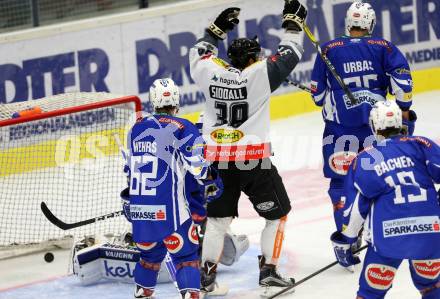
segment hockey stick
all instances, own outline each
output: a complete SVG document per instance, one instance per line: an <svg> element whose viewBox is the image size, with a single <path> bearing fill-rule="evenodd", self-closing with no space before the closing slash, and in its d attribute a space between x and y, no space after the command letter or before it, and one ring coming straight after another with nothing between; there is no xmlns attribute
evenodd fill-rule
<svg viewBox="0 0 440 299"><path fill-rule="evenodd" d="M338 264L338 260L324 267L319 270L300 280L291 286L287 287L284 289L276 293L267 299L272 299L277 297L296 287L301 284L319 274ZM368 245L365 245L354 251L353 254L359 253L368 247Z"/></svg>
<svg viewBox="0 0 440 299"><path fill-rule="evenodd" d="M352 105L356 104L357 102L356 98L354 96L351 92L350 90L337 73L335 68L333 65L324 53L323 53L319 43L316 39L315 37L306 24L305 23L303 28L305 33L312 43L320 56L323 60L327 67L343 90L346 95L349 99Z"/></svg>
<svg viewBox="0 0 440 299"><path fill-rule="evenodd" d="M68 230L86 225L91 224L111 218L114 218L123 215L123 210L119 211L92 218L72 223L66 223L61 220L52 213L48 207L45 202L41 202L40 206L43 213L48 220L53 224L63 230Z"/></svg>
<svg viewBox="0 0 440 299"><path fill-rule="evenodd" d="M296 87L299 89L300 89L309 93L312 93L311 89L308 87L298 82L291 81L286 79L286 81L287 83Z"/></svg>

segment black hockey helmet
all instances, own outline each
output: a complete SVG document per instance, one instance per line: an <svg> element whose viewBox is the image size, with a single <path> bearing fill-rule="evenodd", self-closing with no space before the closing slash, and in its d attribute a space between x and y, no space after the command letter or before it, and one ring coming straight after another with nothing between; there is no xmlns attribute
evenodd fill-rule
<svg viewBox="0 0 440 299"><path fill-rule="evenodd" d="M227 54L231 62L232 66L241 70L248 66L249 61L252 57L256 62L261 51L261 47L257 40L256 35L253 39L245 38L239 38L234 40L228 48Z"/></svg>

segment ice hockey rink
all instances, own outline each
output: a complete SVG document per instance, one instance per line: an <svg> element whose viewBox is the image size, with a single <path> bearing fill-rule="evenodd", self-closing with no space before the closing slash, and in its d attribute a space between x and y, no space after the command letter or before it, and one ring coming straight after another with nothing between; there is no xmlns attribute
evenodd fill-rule
<svg viewBox="0 0 440 299"><path fill-rule="evenodd" d="M329 236L333 232L332 207L326 194L327 182L322 176L321 167L321 134L324 127L319 111L304 115L273 121L271 131L275 153L274 163L278 166L293 203L293 208L286 226L286 234L283 246L283 257L281 261L282 272L290 275L299 280L327 265L335 260ZM85 287L73 276L68 276L69 251L54 251L55 259L53 263L46 263L43 258L44 252L12 259L0 261L0 299L29 298L104 298L109 299L132 298L133 285L109 282ZM259 236L264 223L253 210L251 205L244 196L240 203L240 218L233 221L233 232L243 234L247 234L252 245L238 263L230 267L219 266L218 282L227 284L230 288L230 293L224 298L258 298L258 275L257 256L259 252ZM283 296L283 298L336 298L341 299L355 298L360 268L360 264L353 275L337 265L298 286L295 293ZM413 109L419 114L415 134L425 136L440 143L440 122L438 116L440 109L440 91L415 94ZM408 268L408 264L404 262L398 272L394 284L387 297L393 299L406 299L419 298L419 294L412 285ZM157 285L157 298L180 298L172 283ZM294 106L295 97L291 97Z"/></svg>

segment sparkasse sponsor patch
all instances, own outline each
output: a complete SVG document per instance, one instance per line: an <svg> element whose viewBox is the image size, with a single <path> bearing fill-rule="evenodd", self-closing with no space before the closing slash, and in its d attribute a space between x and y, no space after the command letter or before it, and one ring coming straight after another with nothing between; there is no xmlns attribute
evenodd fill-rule
<svg viewBox="0 0 440 299"><path fill-rule="evenodd" d="M152 221L166 221L166 206L164 205L130 205L130 211L131 219L135 221L143 220Z"/></svg>
<svg viewBox="0 0 440 299"><path fill-rule="evenodd" d="M440 233L440 220L438 216L424 216L422 217L414 217L397 219L393 220L383 221L382 224L383 230L383 234L384 238L394 237L414 234L431 233Z"/></svg>

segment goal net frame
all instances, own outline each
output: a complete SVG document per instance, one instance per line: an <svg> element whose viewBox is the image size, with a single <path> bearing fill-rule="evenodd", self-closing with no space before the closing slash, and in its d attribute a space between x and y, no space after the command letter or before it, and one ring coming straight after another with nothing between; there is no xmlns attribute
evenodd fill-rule
<svg viewBox="0 0 440 299"><path fill-rule="evenodd" d="M2 143L6 143L2 138L2 134L14 126L54 118L77 114L88 111L98 111L110 107L120 107L124 106L127 111L131 110L132 115L124 126L125 132L129 123L132 123L141 117L142 109L142 104L140 99L136 96L120 96L107 93L80 92L57 95L36 100L0 105L0 156L4 150ZM38 251L48 250L52 248L71 248L74 237L78 236L69 231L65 231L60 230L60 237L54 239L50 238L36 242L17 242L13 241L8 244L0 243L0 260ZM41 107L43 111L32 115L27 115L11 119L12 113L22 111L34 107ZM70 99L83 97L92 99L89 103L84 103L84 99L77 104L74 99L71 103L66 99L66 103L71 106L62 107L63 103L56 103L55 98L63 99L63 96ZM5 224L0 218L0 234L6 230L10 230L15 229ZM0 196L0 208L9 199L4 196ZM45 103L50 106L51 105L55 106L54 110L44 108ZM6 175L0 172L0 181L9 175L6 171ZM118 176L124 176L121 163L120 173L114 174ZM43 214L39 209L33 213ZM119 199L119 193L114 196ZM49 223L55 229L60 229ZM0 161L2 165L6 162ZM119 127L114 130L121 130ZM96 134L100 134L99 129ZM61 136L65 132L60 132ZM39 229L30 227L29 229ZM54 100L51 103L50 99ZM125 107L132 107L130 109ZM82 132L77 134L83 134Z"/></svg>

